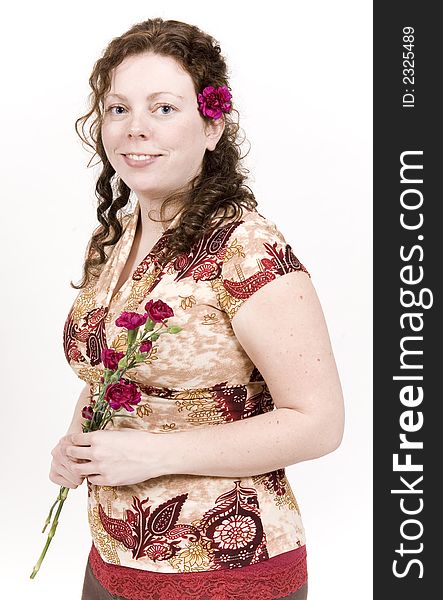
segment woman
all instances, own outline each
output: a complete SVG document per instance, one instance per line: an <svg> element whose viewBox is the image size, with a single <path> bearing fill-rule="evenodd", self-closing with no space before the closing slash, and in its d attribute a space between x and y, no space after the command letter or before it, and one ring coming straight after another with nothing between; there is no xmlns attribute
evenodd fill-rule
<svg viewBox="0 0 443 600"><path fill-rule="evenodd" d="M89 522L93 541L86 569L82 598L180 599L307 598L306 540L299 507L285 473L286 466L330 453L339 446L343 432L343 397L324 317L309 274L274 223L257 212L255 197L246 185L237 144L238 125L232 120L234 98L228 87L227 66L214 39L196 27L181 22L156 18L136 25L110 43L91 74L91 110L77 122L83 125L93 116L89 142L104 164L96 185L99 226L89 242L79 294L70 311L64 328L64 347L68 363L86 384L79 398L69 430L52 451L51 481L74 489L87 477ZM143 394L134 418L121 418L104 430L82 433L82 412L103 372L102 349L125 350L125 338L114 322L123 311L143 311L146 302L159 298L174 310L173 324L181 326L180 335L165 335L131 379ZM127 211L132 193L136 196L135 208Z"/></svg>

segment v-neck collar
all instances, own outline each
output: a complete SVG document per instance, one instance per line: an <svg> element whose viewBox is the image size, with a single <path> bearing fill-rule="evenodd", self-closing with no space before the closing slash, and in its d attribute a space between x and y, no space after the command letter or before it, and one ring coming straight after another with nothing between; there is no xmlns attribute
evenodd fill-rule
<svg viewBox="0 0 443 600"><path fill-rule="evenodd" d="M168 226L159 237L148 254L138 263L126 281L123 283L118 292L114 295L114 290L128 259L134 240L136 230L141 208L138 199L135 208L129 219L128 223L119 241L112 262L111 269L112 275L106 299L106 303L108 307L113 304L117 295L121 297L132 280L134 273L145 260L153 254L153 249L157 246L159 242L169 231L175 227L179 220L180 216L184 209L183 206Z"/></svg>

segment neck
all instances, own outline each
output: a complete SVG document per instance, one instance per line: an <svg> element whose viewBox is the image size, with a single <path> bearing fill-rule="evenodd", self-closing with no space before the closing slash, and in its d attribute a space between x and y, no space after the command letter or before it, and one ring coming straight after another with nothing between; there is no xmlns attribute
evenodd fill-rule
<svg viewBox="0 0 443 600"><path fill-rule="evenodd" d="M170 224L170 220L174 218L178 210L178 204L169 205L166 209L164 217L166 220L165 224L160 221L160 209L162 202L150 202L148 203L142 199L139 199L140 209L140 213L137 228L140 238L148 240L149 239L160 237Z"/></svg>

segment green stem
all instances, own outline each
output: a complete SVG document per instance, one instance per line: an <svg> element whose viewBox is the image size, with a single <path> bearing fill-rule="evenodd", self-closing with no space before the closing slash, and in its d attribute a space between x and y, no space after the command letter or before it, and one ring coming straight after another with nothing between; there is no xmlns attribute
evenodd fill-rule
<svg viewBox="0 0 443 600"><path fill-rule="evenodd" d="M39 570L48 549L50 543L55 534L56 529L58 524L58 519L65 500L66 500L69 490L69 488L62 486L60 489L59 495L56 503L59 502L59 505L55 515L53 521L50 531L49 531L47 540L43 550L29 578L33 579ZM53 506L44 527L43 531L45 529L53 509L54 505Z"/></svg>
<svg viewBox="0 0 443 600"><path fill-rule="evenodd" d="M150 339L151 334L160 332L161 327L156 331L148 331L146 336L142 334L141 339L136 338L128 348L126 353L129 363L121 372L117 370L108 381L106 376L105 386L100 392L92 394L91 397L98 397L95 408L92 419L90 425L90 430L93 430L93 424L97 415L101 416L101 424L105 426L114 417L136 418L131 415L121 415L111 414L110 408L104 401L104 389L113 381L118 381L124 375L126 371L137 366L137 362L134 358L141 342ZM34 567L30 578L33 579L39 570L57 528L59 516L70 489L63 486L60 489L58 498L51 507L50 511L43 528L42 534L51 521L52 513L56 505L58 504L46 542L42 552L37 562ZM107 405L102 413L102 403Z"/></svg>

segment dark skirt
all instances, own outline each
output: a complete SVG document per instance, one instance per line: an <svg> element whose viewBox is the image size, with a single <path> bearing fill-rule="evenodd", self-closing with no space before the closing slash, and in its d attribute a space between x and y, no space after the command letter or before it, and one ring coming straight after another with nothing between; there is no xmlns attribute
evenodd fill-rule
<svg viewBox="0 0 443 600"><path fill-rule="evenodd" d="M89 559L86 566L86 567L82 593L81 600L128 600L126 598L112 594L105 589L96 578L90 566ZM308 582L304 586L297 591L277 600L307 600ZM155 598L146 598L146 600L159 600ZM208 597L206 598L201 598L201 600L212 600Z"/></svg>

